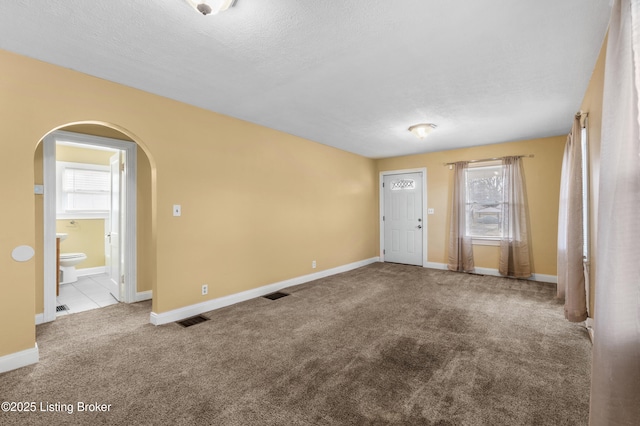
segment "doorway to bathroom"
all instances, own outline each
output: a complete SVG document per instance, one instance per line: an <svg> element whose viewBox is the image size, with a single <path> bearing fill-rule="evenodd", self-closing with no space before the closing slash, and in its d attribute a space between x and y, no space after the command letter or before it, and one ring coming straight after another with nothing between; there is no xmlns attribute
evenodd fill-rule
<svg viewBox="0 0 640 426"><path fill-rule="evenodd" d="M128 141L62 131L56 131L45 137L43 149L44 198L44 322L54 320L57 316L105 306L121 301L134 302L136 294L136 144Z"/></svg>

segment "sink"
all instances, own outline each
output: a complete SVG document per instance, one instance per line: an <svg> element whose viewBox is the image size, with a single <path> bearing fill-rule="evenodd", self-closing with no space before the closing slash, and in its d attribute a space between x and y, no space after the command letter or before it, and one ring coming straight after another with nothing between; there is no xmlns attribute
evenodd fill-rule
<svg viewBox="0 0 640 426"><path fill-rule="evenodd" d="M64 241L68 236L68 234L66 233L56 233L56 238L58 238L61 240L59 241Z"/></svg>

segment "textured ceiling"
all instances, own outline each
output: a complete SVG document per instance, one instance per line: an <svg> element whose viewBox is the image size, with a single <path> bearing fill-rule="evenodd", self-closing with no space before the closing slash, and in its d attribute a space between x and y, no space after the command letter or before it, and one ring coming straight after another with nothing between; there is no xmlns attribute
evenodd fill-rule
<svg viewBox="0 0 640 426"><path fill-rule="evenodd" d="M558 135L568 133L574 114L579 108L606 31L610 11L608 0L479 0L460 2L433 0L360 0L338 1L296 0L237 0L235 7L217 15L201 16L183 0L111 0L107 1L67 0L54 1L6 0L0 1L0 48L266 126L365 156L377 158ZM422 142L407 131L408 125L431 121L439 127Z"/></svg>

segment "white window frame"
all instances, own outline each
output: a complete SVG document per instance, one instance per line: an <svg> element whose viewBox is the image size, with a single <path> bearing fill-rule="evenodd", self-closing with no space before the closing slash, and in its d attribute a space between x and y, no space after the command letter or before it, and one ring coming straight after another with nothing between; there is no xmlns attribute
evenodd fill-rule
<svg viewBox="0 0 640 426"><path fill-rule="evenodd" d="M56 161L56 213L57 219L109 219L109 209L105 210L66 210L67 200L67 194L63 188L64 171L66 168L90 170L97 170L110 172L110 167L105 165L100 165L84 163Z"/></svg>
<svg viewBox="0 0 640 426"><path fill-rule="evenodd" d="M465 172L465 215L466 213L466 206L468 203L468 198L467 175L469 169L485 168L494 167L498 167L503 168L502 160L490 160L488 161L480 161L468 164L468 168ZM488 236L479 236L469 235L468 229L468 221L465 221L467 227L465 230L465 234L471 237L473 246L474 245L499 246L502 236L496 236L492 237Z"/></svg>

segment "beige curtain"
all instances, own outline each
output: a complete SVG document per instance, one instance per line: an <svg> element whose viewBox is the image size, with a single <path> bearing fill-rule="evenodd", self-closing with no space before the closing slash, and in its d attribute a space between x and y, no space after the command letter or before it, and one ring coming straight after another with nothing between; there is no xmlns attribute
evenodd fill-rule
<svg viewBox="0 0 640 426"><path fill-rule="evenodd" d="M499 271L502 275L519 278L527 278L531 276L530 252L527 228L528 226L527 206L525 188L523 182L523 173L521 157L503 157L502 177L503 187L503 198L502 237L500 241L500 248Z"/></svg>
<svg viewBox="0 0 640 426"><path fill-rule="evenodd" d="M449 257L448 269L453 271L472 272L474 268L473 254L471 237L466 236L466 188L465 172L469 162L458 162L453 165L454 169L454 177L453 192L450 216Z"/></svg>
<svg viewBox="0 0 640 426"><path fill-rule="evenodd" d="M583 224L582 173L581 128L579 114L574 119L572 130L567 139L563 161L559 205L558 232L557 273L558 274L557 297L564 300L564 311L566 319L572 322L581 322L587 318L587 308L585 284L585 277L583 267Z"/></svg>
<svg viewBox="0 0 640 426"><path fill-rule="evenodd" d="M610 24L606 59L601 144L597 258L594 322L594 343L592 361L592 378L590 412L590 422L592 426L640 424L640 116L639 94L640 80L640 2L636 0L614 0Z"/></svg>

